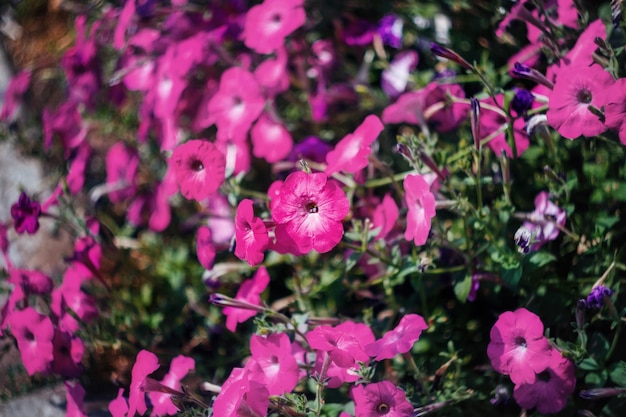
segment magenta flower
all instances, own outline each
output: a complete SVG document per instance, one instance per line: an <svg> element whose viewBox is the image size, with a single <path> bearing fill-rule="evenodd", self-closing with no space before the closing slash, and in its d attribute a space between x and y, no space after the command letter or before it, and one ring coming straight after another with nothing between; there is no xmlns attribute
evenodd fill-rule
<svg viewBox="0 0 626 417"><path fill-rule="evenodd" d="M83 370L82 359L84 351L84 344L80 338L61 329L57 328L54 333L53 346L54 344L52 371L56 374L68 378L77 378L82 374Z"/></svg>
<svg viewBox="0 0 626 417"><path fill-rule="evenodd" d="M381 228L375 239L384 239L391 231L394 227L399 216L399 210L393 198L389 193L387 193L380 204L376 205L372 218L372 222L373 228Z"/></svg>
<svg viewBox="0 0 626 417"><path fill-rule="evenodd" d="M352 388L351 392L355 403L355 417L405 417L413 415L413 407L407 399L403 390L388 381L381 381L381 382L365 385L358 385Z"/></svg>
<svg viewBox="0 0 626 417"><path fill-rule="evenodd" d="M236 243L235 252L235 256L242 260L246 260L251 265L256 265L262 262L264 257L264 252L268 246L268 233L264 222L259 218L254 216L253 201L249 199L244 199L239 204L237 208L235 220L235 239Z"/></svg>
<svg viewBox="0 0 626 417"><path fill-rule="evenodd" d="M161 385L179 391L181 387L180 381L187 375L189 371L195 369L195 363L194 359L181 355L177 355L172 361L168 372L161 381ZM171 401L171 394L155 391L149 391L148 396L153 407L152 416L176 415L181 410Z"/></svg>
<svg viewBox="0 0 626 417"><path fill-rule="evenodd" d="M299 377L299 368L295 358L292 354L292 347L288 336L284 333L272 334L267 336L253 335L250 341L250 348L252 360L259 365L258 372L252 371L251 378L264 384L267 388L270 395L282 395L285 393L289 393L296 387Z"/></svg>
<svg viewBox="0 0 626 417"><path fill-rule="evenodd" d="M244 25L243 37L245 45L258 53L264 54L268 54L282 47L287 36L303 25L306 19L306 15L303 7L304 0L265 0L262 4L254 6L247 12Z"/></svg>
<svg viewBox="0 0 626 417"><path fill-rule="evenodd" d="M27 233L32 234L36 233L39 228L39 217L41 214L41 206L39 202L35 200L31 200L29 196L24 192L22 191L17 202L12 205L10 209L11 215L13 219L16 232L19 234Z"/></svg>
<svg viewBox="0 0 626 417"><path fill-rule="evenodd" d="M382 121L386 124L395 124L406 123L415 125L419 125L425 121L423 113L425 109L425 99L428 93L428 89L422 89L420 90L407 92L401 95L396 102L385 108L382 114Z"/></svg>
<svg viewBox="0 0 626 417"><path fill-rule="evenodd" d="M81 288L82 283L91 278L91 273L80 267L76 267L75 263L67 269L64 275L62 284L52 292L51 309L58 317L62 316L68 308L74 312L82 321L88 322L96 318L99 314L95 299L91 296L84 292ZM74 331L74 329L68 329L67 330Z"/></svg>
<svg viewBox="0 0 626 417"><path fill-rule="evenodd" d="M28 307L23 310L17 310L12 312L8 318L8 323L11 328L11 331L16 340L23 364L28 374L33 375L36 373L49 373L53 358L54 349L53 345L54 329L50 318L39 313L31 307Z"/></svg>
<svg viewBox="0 0 626 417"><path fill-rule="evenodd" d="M118 390L118 394L116 398L110 402L107 408L113 417L127 417L128 409L128 403L125 397L123 395L124 391L123 387Z"/></svg>
<svg viewBox="0 0 626 417"><path fill-rule="evenodd" d="M504 153L511 158L513 157L513 152L506 139L504 127L510 121L503 112L494 110L481 106L480 111L480 129L481 141L490 138L489 142L487 142L487 146L498 156ZM513 131L517 155L519 158L529 145L529 140L524 128L524 122L522 118L519 118L513 122ZM502 106L504 98L502 94L497 94L495 103L491 97L480 101L495 107Z"/></svg>
<svg viewBox="0 0 626 417"><path fill-rule="evenodd" d="M210 270L213 265L216 253L216 249L213 242L211 230L208 226L203 225L198 228L196 240L196 251L197 257L200 263L206 270Z"/></svg>
<svg viewBox="0 0 626 417"><path fill-rule="evenodd" d="M66 179L68 189L71 195L76 195L81 191L84 184L87 165L92 152L91 147L88 142L83 142L78 146L76 154L71 163Z"/></svg>
<svg viewBox="0 0 626 417"><path fill-rule="evenodd" d="M354 366L356 362L361 362L368 363L369 357L364 351L359 341L355 336L344 329L335 327L325 326L319 326L306 334L307 341L312 349L327 353L334 364L341 368L350 368Z"/></svg>
<svg viewBox="0 0 626 417"><path fill-rule="evenodd" d="M560 232L559 227L565 226L566 220L566 214L565 210L558 207L550 200L550 193L543 191L538 194L534 201L535 205L535 209L528 217L528 221L523 222L523 227L535 234L532 240L533 244L532 249L537 250L542 245L548 241L556 239Z"/></svg>
<svg viewBox="0 0 626 417"><path fill-rule="evenodd" d="M66 417L87 417L84 408L84 404L85 390L82 386L78 381L74 381L66 380L64 385L66 389Z"/></svg>
<svg viewBox="0 0 626 417"><path fill-rule="evenodd" d="M290 161L296 162L301 159L311 160L318 163L322 163L326 160L326 156L332 148L330 144L315 136L308 136L294 146L287 158Z"/></svg>
<svg viewBox="0 0 626 417"><path fill-rule="evenodd" d="M239 300L252 305L259 306L261 302L260 294L268 287L270 279L269 275L265 267L261 266L254 275L253 278L242 283L234 300ZM234 333L238 323L242 323L257 314L258 311L233 307L225 307L222 312L227 316L226 323L226 327Z"/></svg>
<svg viewBox="0 0 626 417"><path fill-rule="evenodd" d="M26 91L30 85L31 77L31 71L27 71L25 70L15 75L11 80L4 94L2 107L0 111L0 121L9 121L14 119L19 108L20 99Z"/></svg>
<svg viewBox="0 0 626 417"><path fill-rule="evenodd" d="M71 150L77 147L86 140L87 132L87 128L78 110L77 104L72 102L65 102L53 111L46 108L43 112L42 117L44 136L44 149L47 150L52 146L53 137L58 137L63 145L66 157L69 157Z"/></svg>
<svg viewBox="0 0 626 417"><path fill-rule="evenodd" d="M142 415L147 411L147 407L145 397L145 392L142 387L147 376L159 368L159 362L157 356L153 353L146 350L142 350L137 354L136 361L132 369L131 376L131 383L129 389L129 405L128 416L134 416L136 412Z"/></svg>
<svg viewBox="0 0 626 417"><path fill-rule="evenodd" d="M321 253L327 252L334 248L343 237L343 229L342 220L348 213L350 209L350 204L345 194L334 181L328 181L326 174L320 173L310 174L303 172L294 172L288 176L282 186L278 195L272 203L272 216L275 222L280 225L285 225L285 231L296 244L300 252L307 253L313 249Z"/></svg>
<svg viewBox="0 0 626 417"><path fill-rule="evenodd" d="M288 156L293 146L293 140L291 134L283 124L275 120L266 113L263 113L252 128L250 134L252 145L252 151L254 156L258 158L264 158L267 162L272 163L279 162Z"/></svg>
<svg viewBox="0 0 626 417"><path fill-rule="evenodd" d="M381 77L381 86L384 92L389 96L394 98L404 92L407 86L410 77L410 73L416 68L419 60L418 54L412 50L399 53L390 63L389 67L383 70Z"/></svg>
<svg viewBox="0 0 626 417"><path fill-rule="evenodd" d="M617 130L620 140L623 145L626 145L626 78L621 78L616 81L614 85L605 92L605 104L604 108L605 120L606 127Z"/></svg>
<svg viewBox="0 0 626 417"><path fill-rule="evenodd" d="M398 354L409 352L420 336L422 331L427 329L428 326L423 318L416 314L409 314L402 317L398 325L392 330L384 334L382 338L372 343L365 346L365 352L371 357L378 361L392 358Z"/></svg>
<svg viewBox="0 0 626 417"><path fill-rule="evenodd" d="M269 404L269 394L267 389L264 384L251 378L250 375L250 366L256 364L252 361L244 368L234 368L228 378L223 384L220 391L213 404L213 413L212 417L238 417L242 416L261 417L266 415Z"/></svg>
<svg viewBox="0 0 626 417"><path fill-rule="evenodd" d="M276 58L272 59L272 58L267 59L257 66L254 72L254 75L259 84L264 90L265 95L268 97L273 97L287 90L290 84L289 77L287 70L287 51L283 48L279 48L276 53Z"/></svg>
<svg viewBox="0 0 626 417"><path fill-rule="evenodd" d="M549 108L547 114L548 124L555 129L565 138L574 139L580 136L591 137L606 131L606 126L597 114L595 114L590 110L590 106L600 109L606 102L606 89L615 84L612 76L599 65L595 64L590 66L571 66L559 72L553 90L549 95Z"/></svg>
<svg viewBox="0 0 626 417"><path fill-rule="evenodd" d="M538 375L534 383L524 383L516 384L513 395L517 403L524 409L529 410L535 407L541 414L550 414L560 412L565 406L567 402L567 398L574 392L576 384L575 369L574 364L568 359L563 357L557 349L551 349L551 361L545 370Z"/></svg>
<svg viewBox="0 0 626 417"><path fill-rule="evenodd" d="M13 268L9 268L9 273L8 282L17 286L20 285L25 294L49 294L53 288L53 282L51 278L39 271L33 270L28 270Z"/></svg>
<svg viewBox="0 0 626 417"><path fill-rule="evenodd" d="M209 118L208 123L217 125L217 141L224 141L244 142L252 124L262 112L265 102L255 77L248 71L239 67L231 67L222 74L220 81L219 89L208 103Z"/></svg>
<svg viewBox="0 0 626 417"><path fill-rule="evenodd" d="M415 174L408 174L404 180L405 200L408 208L407 219L407 226L405 232L405 239L409 241L413 240L416 246L421 246L426 242L431 228L431 220L435 215L435 200L434 196L430 190L430 186L423 176Z"/></svg>
<svg viewBox="0 0 626 417"><path fill-rule="evenodd" d="M403 26L404 26L402 18L393 14L388 14L379 19L377 31L384 44L392 47L398 49L402 48L402 38Z"/></svg>
<svg viewBox="0 0 626 417"><path fill-rule="evenodd" d="M354 173L364 168L369 164L368 157L371 152L371 145L382 131L384 127L382 123L378 117L374 115L369 115L353 133L347 135L337 143L335 149L329 152L326 157L327 165L325 172L328 176L340 171Z"/></svg>
<svg viewBox="0 0 626 417"><path fill-rule="evenodd" d="M437 82L431 82L425 89L426 93L424 105L424 116L427 120L438 132L443 133L451 132L467 119L470 108L466 103L456 102L450 99L449 96L460 98L465 98L465 93L462 87L457 84L440 84Z"/></svg>
<svg viewBox="0 0 626 417"><path fill-rule="evenodd" d="M544 371L549 365L552 359L550 344L543 334L544 328L543 324L538 316L523 307L513 312L509 311L501 314L491 330L490 335L491 340L487 349L487 353L495 370L500 373L509 375L514 384L531 384L535 382L537 374Z"/></svg>
<svg viewBox="0 0 626 417"><path fill-rule="evenodd" d="M174 170L182 195L186 198L200 201L206 198L218 190L225 178L225 156L217 149L213 143L203 139L194 139L178 146L174 150L170 163Z"/></svg>
<svg viewBox="0 0 626 417"><path fill-rule="evenodd" d="M110 200L114 203L118 203L129 199L135 195L137 190L136 183L136 176L139 165L139 157L136 149L128 147L124 142L118 142L109 149L106 158L106 169L107 177L106 182L110 190L108 194Z"/></svg>

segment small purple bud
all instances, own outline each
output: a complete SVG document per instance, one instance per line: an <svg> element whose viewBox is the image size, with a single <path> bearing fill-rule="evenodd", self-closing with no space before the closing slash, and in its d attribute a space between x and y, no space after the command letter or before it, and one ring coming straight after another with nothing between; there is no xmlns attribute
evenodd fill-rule
<svg viewBox="0 0 626 417"><path fill-rule="evenodd" d="M472 134L474 141L475 146L477 150L480 150L480 139L481 141L480 132L480 125L479 121L480 117L480 103L475 97L470 98L471 116L471 128Z"/></svg>
<svg viewBox="0 0 626 417"><path fill-rule="evenodd" d="M553 83L548 80L545 76L538 71L529 67L518 62L515 62L514 67L511 71L511 73L514 77L519 78L527 79L546 86L552 90L554 86Z"/></svg>
<svg viewBox="0 0 626 417"><path fill-rule="evenodd" d="M510 398L510 394L509 390L505 385L501 384L497 386L496 385L494 396L495 397L490 400L491 405L496 405L507 404Z"/></svg>
<svg viewBox="0 0 626 417"><path fill-rule="evenodd" d="M599 388L584 390L580 390L579 396L584 399L588 400L613 397L621 394L626 393L626 388L609 387L611 388Z"/></svg>
<svg viewBox="0 0 626 417"><path fill-rule="evenodd" d="M518 115L522 115L526 113L531 107L534 101L534 97L531 92L526 89L522 88L515 88L515 95L511 103L512 108Z"/></svg>
<svg viewBox="0 0 626 417"><path fill-rule="evenodd" d="M586 300L588 308L593 308L600 309L603 305L606 297L610 297L613 295L613 291L609 288L603 285L599 285L592 289Z"/></svg>
<svg viewBox="0 0 626 417"><path fill-rule="evenodd" d="M431 52L435 55L449 60L457 63L470 71L474 70L473 66L470 64L457 53L451 50L436 43L431 43Z"/></svg>

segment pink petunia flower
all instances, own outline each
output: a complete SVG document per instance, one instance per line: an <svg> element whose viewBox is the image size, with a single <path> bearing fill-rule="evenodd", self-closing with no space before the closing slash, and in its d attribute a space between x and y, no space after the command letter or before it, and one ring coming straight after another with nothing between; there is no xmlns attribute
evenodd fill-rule
<svg viewBox="0 0 626 417"><path fill-rule="evenodd" d="M382 228L375 238L376 240L383 239L389 234L395 225L399 215L399 210L393 198L389 193L387 193L380 204L376 205L372 218L372 228Z"/></svg>
<svg viewBox="0 0 626 417"><path fill-rule="evenodd" d="M92 149L88 142L83 142L78 147L75 155L71 162L69 170L66 179L67 187L71 195L76 195L81 191L84 184L86 168L92 153Z"/></svg>
<svg viewBox="0 0 626 417"><path fill-rule="evenodd" d="M39 218L41 214L41 206L39 202L35 200L31 200L29 196L24 192L22 190L17 202L12 205L10 209L11 217L13 218L15 230L19 234L27 233L32 234L36 233L39 228Z"/></svg>
<svg viewBox="0 0 626 417"><path fill-rule="evenodd" d="M128 403L125 397L123 395L124 391L123 387L118 390L118 394L116 398L110 402L107 408L113 417L127 417L128 409Z"/></svg>
<svg viewBox="0 0 626 417"><path fill-rule="evenodd" d="M85 390L82 386L78 381L74 381L66 380L64 385L66 389L66 398L67 402L66 409L66 417L87 417L84 408L84 404Z"/></svg>
<svg viewBox="0 0 626 417"><path fill-rule="evenodd" d="M202 225L198 229L196 240L196 251L197 257L200 263L206 270L210 270L213 265L216 253L216 249L212 237L211 229L207 226Z"/></svg>
<svg viewBox="0 0 626 417"><path fill-rule="evenodd" d="M283 124L275 120L266 113L263 113L252 128L250 134L252 145L252 151L254 156L258 158L264 158L267 162L272 163L279 162L288 156L293 146L293 140L291 134Z"/></svg>
<svg viewBox="0 0 626 417"><path fill-rule="evenodd" d="M267 389L263 383L250 378L250 366L255 364L251 361L245 368L233 368L229 377L223 384L220 391L213 404L213 417L266 416L269 405L269 394Z"/></svg>
<svg viewBox="0 0 626 417"><path fill-rule="evenodd" d="M28 374L33 375L36 373L49 373L53 359L53 353L54 349L53 344L54 330L53 325L49 317L41 314L31 307L28 307L23 310L17 310L12 312L8 318L8 323L11 328L11 331L16 340L23 364Z"/></svg>
<svg viewBox="0 0 626 417"><path fill-rule="evenodd" d="M573 363L562 355L557 349L551 349L551 361L546 369L538 375L535 383L521 383L516 385L514 389L513 396L520 407L527 410L534 408L539 412L543 414L559 413L565 406L567 402L567 398L573 393L576 385L575 368Z"/></svg>
<svg viewBox="0 0 626 417"><path fill-rule="evenodd" d="M30 85L31 77L31 71L24 70L15 75L11 80L4 94L2 107L0 111L0 121L9 121L14 119L19 110L20 99L26 91Z"/></svg>
<svg viewBox="0 0 626 417"><path fill-rule="evenodd" d="M77 104L72 102L65 102L55 110L44 109L42 116L43 129L44 133L44 149L47 150L52 146L52 142L55 136L59 138L65 151L66 157L69 157L71 150L77 147L85 141L88 131L87 125L84 122L81 115L78 110Z"/></svg>
<svg viewBox="0 0 626 417"><path fill-rule="evenodd" d="M118 203L131 198L136 194L136 176L139 165L139 157L135 148L131 148L123 142L118 142L109 149L106 158L106 169L107 177L106 182L110 189L108 196L112 203Z"/></svg>
<svg viewBox="0 0 626 417"><path fill-rule="evenodd" d="M213 143L203 139L194 139L178 146L174 150L170 163L174 170L182 194L185 198L201 201L217 191L223 182L225 177L225 156L217 149Z"/></svg>
<svg viewBox="0 0 626 417"><path fill-rule="evenodd" d="M254 275L253 278L242 283L235 298L236 300L240 300L250 304L258 306L261 302L260 294L268 287L270 278L266 268L262 265ZM242 323L257 314L257 311L233 307L225 307L223 313L227 316L226 323L226 327L234 333L238 323Z"/></svg>
<svg viewBox="0 0 626 417"><path fill-rule="evenodd" d="M456 102L449 97L465 98L465 93L462 87L458 84L443 84L433 81L425 88L427 92L424 104L424 116L429 123L440 133L445 133L450 132L457 128L462 122L466 120L470 109L466 103Z"/></svg>
<svg viewBox="0 0 626 417"><path fill-rule="evenodd" d="M51 278L39 271L14 268L9 268L9 273L8 282L14 285L21 287L25 294L49 294L53 288L53 282Z"/></svg>
<svg viewBox="0 0 626 417"><path fill-rule="evenodd" d="M626 78L620 78L606 91L604 111L605 117L605 123L608 128L617 130L620 140L623 145L626 145Z"/></svg>
<svg viewBox="0 0 626 417"><path fill-rule="evenodd" d="M382 338L366 346L365 351L368 355L378 361L392 358L398 354L409 352L420 336L422 331L427 329L428 326L423 318L416 314L409 314L402 317L398 325L392 330L384 334Z"/></svg>
<svg viewBox="0 0 626 417"><path fill-rule="evenodd" d="M251 378L264 384L267 388L270 395L280 395L291 392L297 384L299 377L299 368L295 358L292 354L292 347L288 336L284 333L278 333L265 336L253 335L250 341L250 348L252 359L259 367L257 368L258 372L252 370Z"/></svg>
<svg viewBox="0 0 626 417"><path fill-rule="evenodd" d="M289 87L290 82L287 70L287 51L283 48L279 48L276 53L276 58L269 58L262 62L254 71L254 75L259 84L264 90L265 95L268 97L273 97L280 93L286 91Z"/></svg>
<svg viewBox="0 0 626 417"><path fill-rule="evenodd" d="M348 213L350 209L350 204L345 194L334 181L329 181L325 173L310 174L303 172L294 172L287 177L280 190L278 195L272 203L272 216L277 225L285 225L285 231L296 244L300 252L307 253L313 249L321 253L327 252L334 248L343 237L343 229L342 220Z"/></svg>
<svg viewBox="0 0 626 417"><path fill-rule="evenodd" d="M146 350L142 350L137 355L136 360L131 372L131 383L129 389L129 403L128 416L134 416L136 412L142 415L147 411L147 407L145 397L145 392L142 386L147 376L159 368L159 362L157 356L153 353Z"/></svg>
<svg viewBox="0 0 626 417"><path fill-rule="evenodd" d="M235 252L235 256L242 260L246 260L251 265L256 265L262 262L264 257L264 252L268 246L268 233L264 222L259 218L254 216L253 201L249 199L244 199L239 204L237 208L235 220L235 239L236 243Z"/></svg>
<svg viewBox="0 0 626 417"><path fill-rule="evenodd" d="M247 12L244 25L243 37L245 45L258 53L264 54L268 54L282 47L287 36L303 25L306 19L306 15L303 7L304 0L265 0L262 4L254 6Z"/></svg>
<svg viewBox="0 0 626 417"><path fill-rule="evenodd" d="M407 399L403 390L388 381L381 381L381 382L365 385L358 385L353 387L351 391L355 404L355 417L405 417L413 415L413 407Z"/></svg>
<svg viewBox="0 0 626 417"><path fill-rule="evenodd" d="M53 342L54 348L52 370L55 374L68 378L76 378L80 376L84 369L81 361L84 353L84 344L80 338L59 328L55 329Z"/></svg>
<svg viewBox="0 0 626 417"><path fill-rule="evenodd" d="M354 173L366 167L369 164L368 157L371 152L371 145L382 131L384 127L382 123L378 117L374 115L369 115L353 133L347 135L337 143L335 149L329 152L326 157L327 165L325 172L328 176L340 171Z"/></svg>
<svg viewBox="0 0 626 417"><path fill-rule="evenodd" d="M494 110L481 106L480 111L480 121L479 119L481 141L490 138L489 142L487 142L487 146L499 157L503 152L510 158L514 156L513 151L507 141L504 126L510 121L503 112ZM521 156L528 147L530 142L524 128L524 122L522 118L519 118L513 122L513 130L517 157ZM480 101L496 108L503 105L504 98L503 94L497 94L495 101L490 97Z"/></svg>
<svg viewBox="0 0 626 417"><path fill-rule="evenodd" d="M597 114L590 111L589 106L599 109L606 104L606 90L614 84L612 76L599 65L595 64L590 66L572 66L559 72L553 89L549 96L549 108L546 114L548 124L559 132L565 138L574 139L580 136L591 137L606 131L606 126Z"/></svg>
<svg viewBox="0 0 626 417"><path fill-rule="evenodd" d="M435 200L434 196L430 190L430 186L423 176L415 174L408 174L404 180L405 200L408 208L407 219L407 226L405 232L405 239L409 241L413 240L416 246L421 246L426 242L431 228L431 220L435 215Z"/></svg>
<svg viewBox="0 0 626 417"><path fill-rule="evenodd" d="M161 381L161 384L174 390L180 390L181 386L180 382L191 370L195 369L195 363L194 359L181 355L177 355L172 361L168 372ZM176 415L181 410L171 401L171 394L155 391L149 391L148 396L153 407L152 416Z"/></svg>
<svg viewBox="0 0 626 417"><path fill-rule="evenodd" d="M537 374L544 371L551 364L552 356L550 344L543 334L544 328L543 324L538 316L523 307L513 312L509 311L501 314L491 330L490 335L491 340L487 349L487 353L495 370L500 373L509 375L514 384L531 384L535 382Z"/></svg>
<svg viewBox="0 0 626 417"><path fill-rule="evenodd" d="M528 221L524 222L523 227L534 233L533 244L532 248L536 250L546 242L557 238L560 232L559 226L564 226L566 222L566 214L565 210L555 205L550 199L550 193L543 191L536 196L534 201L535 205L535 209L528 217Z"/></svg>
<svg viewBox="0 0 626 417"><path fill-rule="evenodd" d="M224 141L244 142L252 124L262 112L265 102L264 98L260 91L260 87L255 78L249 71L239 67L231 67L223 73L220 79L219 89L211 99L208 104L209 117L207 123L217 125L217 141Z"/></svg>
<svg viewBox="0 0 626 417"><path fill-rule="evenodd" d="M307 341L312 348L321 352L326 352L334 364L341 368L350 368L354 366L356 362L361 362L368 363L369 357L364 351L358 339L344 329L335 327L335 328L323 325L317 327L306 334Z"/></svg>

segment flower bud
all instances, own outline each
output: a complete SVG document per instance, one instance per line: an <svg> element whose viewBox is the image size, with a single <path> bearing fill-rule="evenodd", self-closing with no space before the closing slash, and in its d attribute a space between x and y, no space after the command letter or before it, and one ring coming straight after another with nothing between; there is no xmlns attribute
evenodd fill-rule
<svg viewBox="0 0 626 417"><path fill-rule="evenodd" d="M610 388L598 388L585 390L581 390L579 394L580 397L587 400L612 397L625 393L626 393L626 388L621 388L614 387Z"/></svg>
<svg viewBox="0 0 626 417"><path fill-rule="evenodd" d="M543 85L553 90L554 84L548 80L545 76L538 71L520 63L515 61L514 67L511 71L511 73L514 77L519 78L527 79Z"/></svg>
<svg viewBox="0 0 626 417"><path fill-rule="evenodd" d="M514 236L514 241L520 252L525 254L529 252L531 244L532 237L532 233L527 227L521 226L516 232Z"/></svg>
<svg viewBox="0 0 626 417"><path fill-rule="evenodd" d="M480 144L480 125L479 121L480 117L480 103L475 97L470 98L471 116L471 128L472 134L474 141L475 146L478 151L481 147Z"/></svg>
<svg viewBox="0 0 626 417"><path fill-rule="evenodd" d="M444 58L457 63L470 71L474 70L473 66L470 64L457 53L452 50L433 42L430 48L432 53L437 56Z"/></svg>

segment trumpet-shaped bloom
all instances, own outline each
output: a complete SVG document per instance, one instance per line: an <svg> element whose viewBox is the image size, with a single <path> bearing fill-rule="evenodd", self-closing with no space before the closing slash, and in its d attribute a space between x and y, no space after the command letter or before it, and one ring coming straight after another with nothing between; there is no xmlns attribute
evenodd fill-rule
<svg viewBox="0 0 626 417"><path fill-rule="evenodd" d="M205 269L210 270L213 265L216 253L216 249L212 237L211 229L207 226L202 226L198 228L196 240L196 251L197 257L200 263Z"/></svg>
<svg viewBox="0 0 626 417"><path fill-rule="evenodd" d="M551 347L543 334L544 328L543 324L538 316L523 307L513 312L509 311L501 314L491 330L490 335L491 340L488 346L487 353L495 370L503 374L508 374L514 384L531 384L535 382L537 374L544 371L552 361Z"/></svg>
<svg viewBox="0 0 626 417"><path fill-rule="evenodd" d="M238 204L235 220L235 237L236 241L235 254L239 259L245 260L251 265L256 265L262 262L264 257L264 252L268 246L268 233L264 223L260 218L254 216L253 205L253 200L245 199Z"/></svg>
<svg viewBox="0 0 626 417"><path fill-rule="evenodd" d="M364 168L368 165L368 157L371 152L371 145L382 131L384 127L382 123L378 117L374 115L369 115L353 133L346 136L338 142L334 150L330 151L326 156L327 166L325 172L329 176L336 172L340 171L354 173Z"/></svg>
<svg viewBox="0 0 626 417"><path fill-rule="evenodd" d="M295 358L292 354L292 347L288 336L284 333L279 333L266 336L253 335L250 341L250 349L252 358L259 366L256 370L252 372L252 379L263 383L267 388L270 395L282 395L291 392L297 384L299 377L299 368Z"/></svg>
<svg viewBox="0 0 626 417"><path fill-rule="evenodd" d="M356 362L369 362L369 356L364 352L359 340L345 329L327 326L319 326L306 334L307 340L311 348L327 353L334 364L341 368L350 368L354 366Z"/></svg>
<svg viewBox="0 0 626 417"><path fill-rule="evenodd" d="M285 226L285 231L296 244L300 253L307 253L314 249L321 253L327 252L334 248L343 237L343 229L342 220L348 213L350 209L350 204L345 194L334 181L329 181L325 173L310 174L303 172L294 172L287 177L274 201L272 201L272 217L277 224Z"/></svg>
<svg viewBox="0 0 626 417"><path fill-rule="evenodd" d="M605 92L605 99L606 103L604 107L605 119L606 126L610 128L618 131L619 137L622 144L626 146L626 78L619 78L612 87Z"/></svg>
<svg viewBox="0 0 626 417"><path fill-rule="evenodd" d="M244 25L243 37L245 45L259 53L264 54L268 54L282 47L287 36L305 23L306 15L303 7L303 0L265 0L262 4L254 6L247 12Z"/></svg>
<svg viewBox="0 0 626 417"><path fill-rule="evenodd" d="M406 240L413 240L415 244L419 246L424 244L428 237L431 226L431 220L435 215L435 198L431 191L428 182L420 175L410 174L404 179L405 198L408 209L407 218L407 227L404 235Z"/></svg>
<svg viewBox="0 0 626 417"><path fill-rule="evenodd" d="M263 266L258 269L253 278L242 283L235 298L237 300L241 300L254 305L260 305L261 300L260 295L266 288L269 284L270 278L266 268ZM226 323L226 327L234 333L238 323L242 323L255 315L258 312L251 310L233 307L225 307L222 312L227 316Z"/></svg>
<svg viewBox="0 0 626 417"><path fill-rule="evenodd" d="M263 383L251 378L251 368L257 365L251 360L245 368L234 368L228 378L223 384L220 392L213 404L213 417L266 416L269 404L269 391Z"/></svg>
<svg viewBox="0 0 626 417"><path fill-rule="evenodd" d="M181 386L180 382L189 372L195 368L195 363L194 359L181 355L177 355L172 361L168 372L161 381L164 386L176 390L180 390ZM154 391L147 393L153 406L153 416L173 415L177 414L180 410L171 400L171 394Z"/></svg>
<svg viewBox="0 0 626 417"><path fill-rule="evenodd" d="M14 222L14 226L17 233L20 234L25 233L32 234L36 233L39 228L39 217L41 213L41 204L35 200L31 200L29 196L25 192L21 192L18 201L11 206L10 212Z"/></svg>
<svg viewBox="0 0 626 417"><path fill-rule="evenodd" d="M293 146L293 140L291 134L283 124L275 120L265 112L259 118L251 130L250 134L254 156L258 158L264 158L267 162L272 163L279 162L288 156Z"/></svg>
<svg viewBox="0 0 626 417"><path fill-rule="evenodd" d="M11 328L11 331L16 340L23 364L29 375L33 375L36 373L48 373L53 360L53 355L54 349L53 345L54 329L50 318L39 313L30 306L22 310L13 311L8 318L8 322Z"/></svg>
<svg viewBox="0 0 626 417"><path fill-rule="evenodd" d="M413 345L419 338L422 331L427 329L428 326L423 318L416 314L408 314L403 317L395 328L387 333L380 339L372 343L365 346L365 351L369 356L374 357L376 361L393 358L396 354L409 352Z"/></svg>
<svg viewBox="0 0 626 417"><path fill-rule="evenodd" d="M612 76L599 65L595 64L590 66L573 65L559 72L553 89L549 96L549 108L546 115L549 125L555 129L565 138L574 139L580 136L591 137L606 131L606 126L598 115L590 111L590 106L600 109L606 102L606 90L614 84Z"/></svg>
<svg viewBox="0 0 626 417"><path fill-rule="evenodd" d="M135 364L133 366L131 374L131 383L129 389L129 403L128 416L134 416L136 412L142 415L147 411L147 407L145 397L145 392L142 387L147 376L159 368L159 364L157 356L153 353L146 350L142 350L137 355Z"/></svg>
<svg viewBox="0 0 626 417"><path fill-rule="evenodd" d="M187 199L202 200L214 193L218 190L225 178L225 157L211 142L201 139L194 139L176 147L172 155L170 163L173 167L182 195Z"/></svg>
<svg viewBox="0 0 626 417"><path fill-rule="evenodd" d="M403 390L388 381L381 381L381 382L365 385L358 385L353 388L351 392L355 403L355 417L405 417L413 415L413 407L407 399Z"/></svg>

